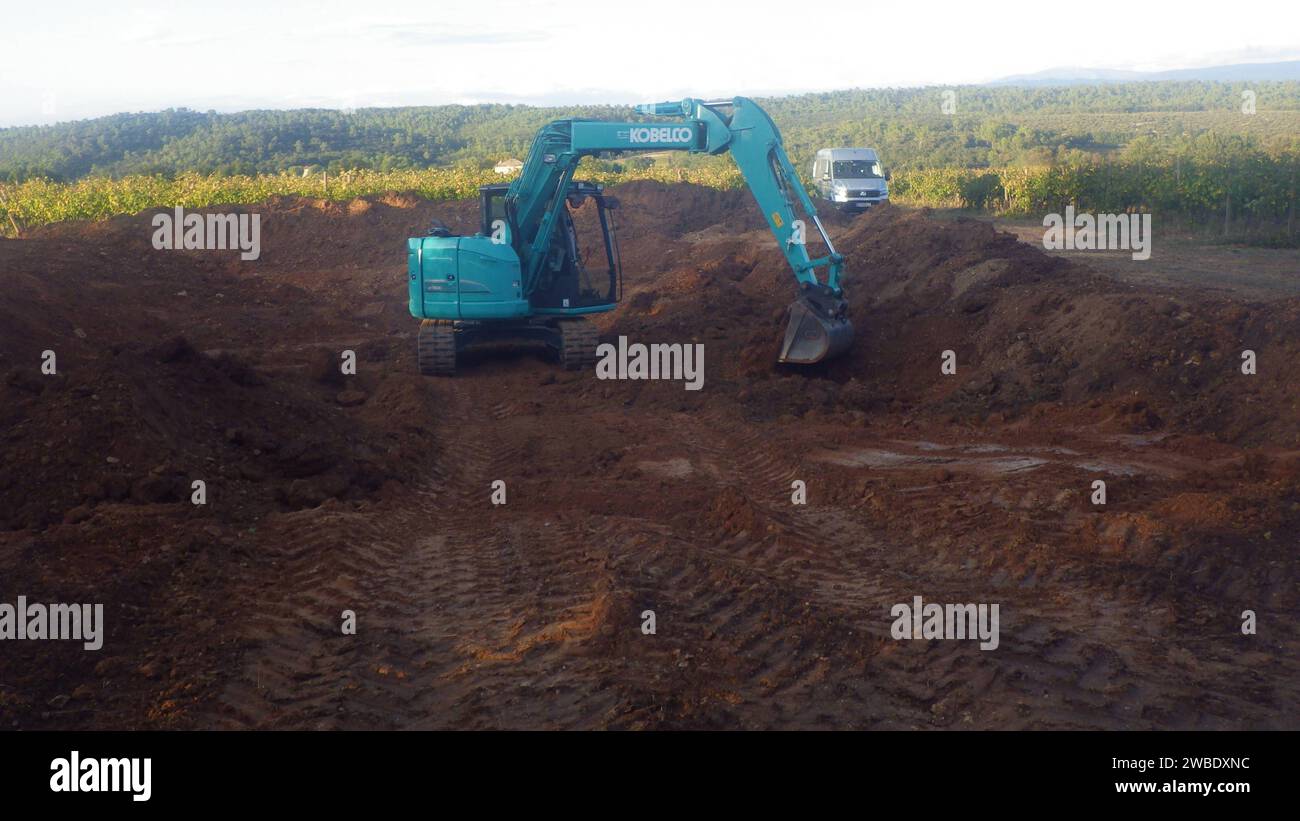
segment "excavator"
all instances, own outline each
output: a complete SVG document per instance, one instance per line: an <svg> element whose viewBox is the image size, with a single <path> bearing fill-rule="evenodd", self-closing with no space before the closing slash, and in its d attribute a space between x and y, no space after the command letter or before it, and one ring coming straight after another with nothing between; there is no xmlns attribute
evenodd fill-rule
<svg viewBox="0 0 1300 821"><path fill-rule="evenodd" d="M598 332L588 316L614 309L622 295L622 270L613 215L619 203L598 184L573 179L580 161L587 156L671 150L714 155L730 152L793 271L798 294L787 310L788 318L778 362L811 365L847 350L854 336L840 277L845 258L836 252L784 149L780 133L766 112L749 98L708 101L689 99L636 106L637 113L649 117L674 117L673 121L617 122L580 119L557 120L540 129L514 182L480 187L480 231L472 236L458 236L439 223L426 236L408 239L409 311L421 321L417 341L418 368L425 375L454 375L459 353L472 346L503 340L542 342L554 350L563 368L575 371L595 364ZM594 207L605 264L590 264L580 245L574 215L590 202ZM818 231L828 253L814 260L806 250L806 223L796 217L796 202Z"/></svg>

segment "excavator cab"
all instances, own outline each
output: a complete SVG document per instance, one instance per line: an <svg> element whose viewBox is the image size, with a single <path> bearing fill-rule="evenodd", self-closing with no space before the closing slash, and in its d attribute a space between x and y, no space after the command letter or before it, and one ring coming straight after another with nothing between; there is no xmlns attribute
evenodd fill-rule
<svg viewBox="0 0 1300 821"><path fill-rule="evenodd" d="M552 315L583 314L611 310L621 297L622 272L613 213L618 206L617 199L605 195L603 185L584 181L573 181L569 186L564 208L559 212L559 224L552 237L537 285L529 300L535 314ZM482 235L492 236L504 226L512 226L513 222L507 210L508 183L480 187Z"/></svg>

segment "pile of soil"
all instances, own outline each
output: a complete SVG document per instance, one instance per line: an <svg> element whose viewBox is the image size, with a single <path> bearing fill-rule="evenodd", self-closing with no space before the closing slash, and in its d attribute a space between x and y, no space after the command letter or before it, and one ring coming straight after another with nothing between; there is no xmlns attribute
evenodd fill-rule
<svg viewBox="0 0 1300 821"><path fill-rule="evenodd" d="M1300 299L1263 302L1137 289L1046 253L975 219L938 222L926 213L886 206L831 227L833 242L847 260L843 279L855 328L855 343L844 356L808 369L776 365L785 307L793 296L792 278L751 203L734 203L740 215L727 218L736 224L689 244L690 265L675 265L634 287L607 331L654 341L707 342L711 378L735 383L735 391L745 390L752 412L768 417L811 410L930 412L966 418L1012 418L1044 404L1087 406L1095 419L1134 431L1171 427L1248 444L1300 442L1300 406L1284 365L1300 354ZM658 202L664 194L639 190L621 196L631 207ZM956 354L957 374L945 375L939 367L945 349ZM1259 372L1242 374L1242 353L1255 351ZM712 205L686 207L701 217Z"/></svg>
<svg viewBox="0 0 1300 821"><path fill-rule="evenodd" d="M150 247L150 214L95 223L46 227L35 237L0 244L5 291L0 301L0 430L6 457L0 468L0 529L34 528L89 519L102 504L168 504L190 509L193 480L206 481L210 505L220 504L223 518L248 521L267 511L316 506L327 498L358 499L378 493L386 481L414 482L433 456L422 436L436 391L426 379L398 378L385 360L411 358L404 337L411 329L402 296L391 287L399 276L374 277L371 301L359 301L355 283L340 285L338 265L354 267L397 246L407 224L429 219L429 208L399 208L377 202L362 208L323 209L319 203L281 201L264 206L266 260L243 262L236 252L159 252ZM391 237L375 230L374 211L406 216L384 222ZM346 349L357 356L355 376L341 371ZM47 351L53 352L53 373L43 372ZM357 254L340 260L341 246Z"/></svg>

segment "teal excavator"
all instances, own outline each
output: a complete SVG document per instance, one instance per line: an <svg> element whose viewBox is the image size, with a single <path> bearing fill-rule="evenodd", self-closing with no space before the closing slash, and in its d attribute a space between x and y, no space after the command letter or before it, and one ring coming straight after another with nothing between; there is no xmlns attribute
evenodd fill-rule
<svg viewBox="0 0 1300 821"><path fill-rule="evenodd" d="M765 111L748 98L713 101L686 100L637 106L640 115L679 118L669 122L614 122L571 119L552 122L537 134L518 177L512 183L483 186L480 190L481 229L474 236L457 236L439 223L426 236L408 239L409 310L421 322L417 345L419 370L428 375L454 375L458 353L473 345L500 340L537 340L551 347L566 370L587 367L596 361L597 331L588 316L614 309L622 294L622 274L613 215L618 203L598 184L573 180L582 157L613 152L684 151L714 155L730 152L793 271L799 293L790 306L779 362L809 365L839 354L851 344L853 333L839 276L845 259L836 252L784 150L780 133ZM603 272L581 252L574 216L588 202L594 204L604 258ZM805 243L807 224L796 216L795 202L820 233L827 255L813 260Z"/></svg>

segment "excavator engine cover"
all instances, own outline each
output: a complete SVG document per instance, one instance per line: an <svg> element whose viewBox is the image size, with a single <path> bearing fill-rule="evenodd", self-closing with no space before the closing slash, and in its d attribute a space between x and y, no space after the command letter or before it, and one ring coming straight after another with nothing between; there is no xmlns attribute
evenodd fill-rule
<svg viewBox="0 0 1300 821"><path fill-rule="evenodd" d="M853 327L847 316L847 302L824 286L805 286L803 292L787 309L788 321L779 358L781 363L812 364L836 356L848 349L853 340Z"/></svg>

